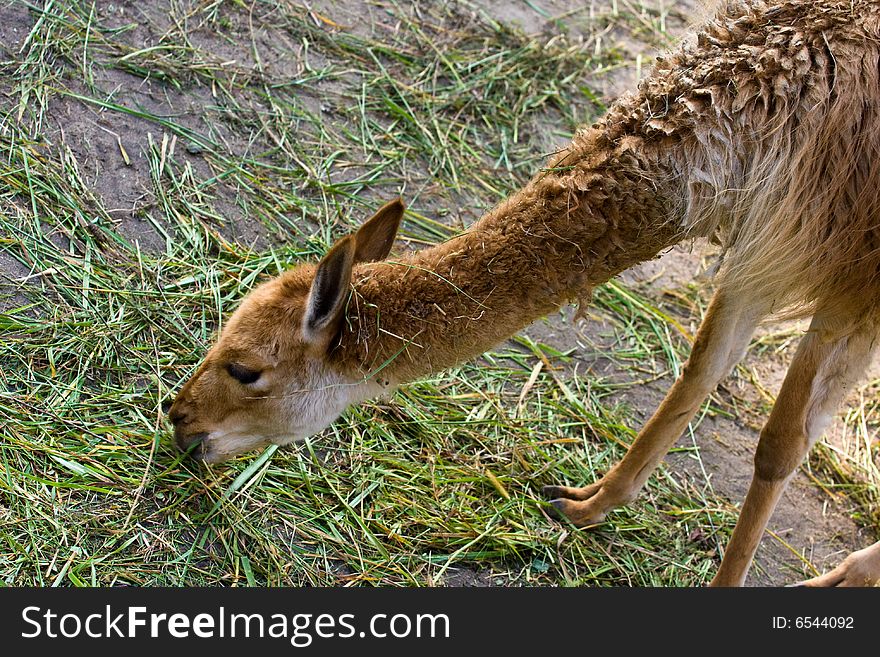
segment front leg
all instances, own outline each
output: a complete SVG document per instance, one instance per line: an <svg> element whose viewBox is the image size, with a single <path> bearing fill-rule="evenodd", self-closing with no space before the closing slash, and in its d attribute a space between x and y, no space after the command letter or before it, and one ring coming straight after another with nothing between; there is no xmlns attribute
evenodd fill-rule
<svg viewBox="0 0 880 657"><path fill-rule="evenodd" d="M868 547L850 554L841 564L831 571L825 574L799 583L798 586L815 587L853 587L880 586L880 541Z"/></svg>
<svg viewBox="0 0 880 657"><path fill-rule="evenodd" d="M643 428L623 459L598 481L583 488L548 486L543 491L557 511L577 526L585 526L601 522L608 511L634 499L648 478L685 429L705 398L742 357L757 323L763 315L764 307L735 296L729 297L720 289L713 298L698 332L688 361L658 409Z"/></svg>

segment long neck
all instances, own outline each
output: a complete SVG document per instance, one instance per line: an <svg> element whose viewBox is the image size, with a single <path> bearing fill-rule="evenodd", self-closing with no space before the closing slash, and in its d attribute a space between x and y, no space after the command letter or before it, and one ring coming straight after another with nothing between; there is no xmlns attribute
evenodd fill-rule
<svg viewBox="0 0 880 657"><path fill-rule="evenodd" d="M591 289L632 265L650 258L682 237L674 216L676 190L670 189L671 169L632 144L610 142L605 133L594 130L581 134L523 189L483 217L467 232L440 245L392 261L356 267L353 296L348 306L346 326L334 355L342 363L378 379L402 383L445 368L479 354L571 300L588 300Z"/></svg>

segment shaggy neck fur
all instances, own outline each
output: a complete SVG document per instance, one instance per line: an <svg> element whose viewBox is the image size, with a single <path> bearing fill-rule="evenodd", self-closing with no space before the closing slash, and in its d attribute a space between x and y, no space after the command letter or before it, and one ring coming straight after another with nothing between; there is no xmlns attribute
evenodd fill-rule
<svg viewBox="0 0 880 657"><path fill-rule="evenodd" d="M471 358L572 299L585 299L594 286L687 237L712 236L723 245L724 262L719 274L730 293L769 297L773 308L790 307L806 312L818 300L857 298L873 304L880 296L880 252L874 227L880 212L880 115L875 102L880 64L880 3L863 0L815 3L804 0L769 2L725 2L716 16L659 62L637 93L618 100L600 122L582 133L522 190L482 218L468 232L444 244L394 261L356 267L345 324L332 358L347 371L400 383Z"/></svg>
<svg viewBox="0 0 880 657"><path fill-rule="evenodd" d="M581 135L524 189L493 210L464 234L438 246L389 262L367 265L356 268L346 324L334 358L366 375L382 370L377 379L402 383L477 355L569 301L588 299L590 290L633 264L650 258L680 238L681 230L671 218L669 181L674 178L671 169L658 160L649 160L646 150L627 140L612 141L604 131L597 129Z"/></svg>

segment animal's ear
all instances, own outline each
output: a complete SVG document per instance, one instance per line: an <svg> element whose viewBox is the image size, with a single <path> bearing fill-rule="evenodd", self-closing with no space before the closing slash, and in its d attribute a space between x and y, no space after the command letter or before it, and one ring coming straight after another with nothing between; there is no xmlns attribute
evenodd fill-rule
<svg viewBox="0 0 880 657"><path fill-rule="evenodd" d="M326 344L336 333L342 320L349 291L356 246L354 236L350 235L339 240L327 253L319 263L308 296L303 323L303 332L306 341L318 344Z"/></svg>
<svg viewBox="0 0 880 657"><path fill-rule="evenodd" d="M384 260L390 252L401 220L404 214L405 206L402 200L398 198L385 204L355 232L356 247L354 259L355 262L374 262Z"/></svg>

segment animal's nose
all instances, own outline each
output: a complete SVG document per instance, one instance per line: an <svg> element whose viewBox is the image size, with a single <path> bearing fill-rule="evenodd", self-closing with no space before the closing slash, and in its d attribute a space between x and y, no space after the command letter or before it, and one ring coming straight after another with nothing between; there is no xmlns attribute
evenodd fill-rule
<svg viewBox="0 0 880 657"><path fill-rule="evenodd" d="M188 415L185 405L182 402L180 398L178 398L171 407L168 413L169 420L175 425L185 421Z"/></svg>

